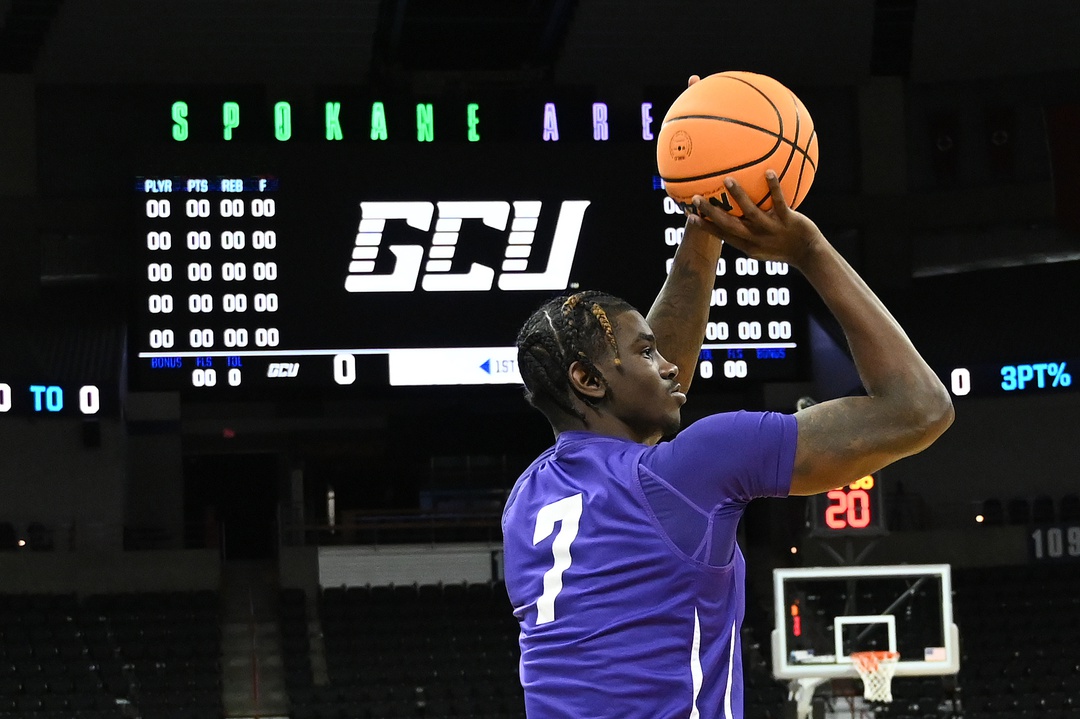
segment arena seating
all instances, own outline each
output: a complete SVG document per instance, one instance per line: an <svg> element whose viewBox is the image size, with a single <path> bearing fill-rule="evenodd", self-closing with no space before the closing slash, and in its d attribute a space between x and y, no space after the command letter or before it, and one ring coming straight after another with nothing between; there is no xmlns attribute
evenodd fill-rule
<svg viewBox="0 0 1080 719"><path fill-rule="evenodd" d="M18 549L18 537L14 526L11 522L5 521L0 521L0 551L14 551Z"/></svg>
<svg viewBox="0 0 1080 719"><path fill-rule="evenodd" d="M153 593L92 595L81 600L73 594L0 595L0 719L109 719L136 716L146 719L211 719L221 716L219 601L214 592Z"/></svg>
<svg viewBox="0 0 1080 719"><path fill-rule="evenodd" d="M1080 719L1080 566L1070 564L964 569L954 571L955 617L961 633L963 649L959 679L966 719L1044 718L1049 719Z"/></svg>
<svg viewBox="0 0 1080 719"><path fill-rule="evenodd" d="M306 601L302 590L281 590L279 606L286 678L294 719L387 719L459 717L514 719L524 716L517 674L517 630L501 583L323 589L316 604L323 631L325 672L315 670ZM0 595L0 719L111 719L138 715L147 719L199 719L221 717L219 599L214 592L94 595L80 599L72 594ZM956 619L962 636L962 667L958 677L896 678L893 682L894 703L876 706L876 715L893 719L939 719L962 716L968 719L1080 719L1080 574L1074 565L1058 565L957 569L953 572ZM750 594L743 637L747 719L778 719L785 716L786 685L771 678L768 635L772 628L771 601Z"/></svg>
<svg viewBox="0 0 1080 719"><path fill-rule="evenodd" d="M318 603L325 639L329 683L318 687L311 681L311 663L305 658L297 660L289 682L293 703L292 719L387 719L460 717L478 719L516 719L524 716L518 675L517 626L513 620L502 584L471 585L325 588ZM781 719L788 686L772 677L767 638L773 623L770 600L749 596L743 634L746 719ZM949 713L937 713L938 705L952 707L951 682L940 678L898 680L895 685L898 699L890 716L905 719L953 716ZM856 682L851 682L851 691L859 690Z"/></svg>
<svg viewBox="0 0 1080 719"><path fill-rule="evenodd" d="M305 592L301 589L280 589L278 603L283 655L282 659L286 690L294 707L308 707L313 703L315 682L311 656L312 654ZM293 716L299 716L304 712L300 711Z"/></svg>
<svg viewBox="0 0 1080 719"><path fill-rule="evenodd" d="M1070 523L1080 521L1080 496L1075 493L1066 493L1057 498L1044 494L1033 496L1014 496L1004 502L996 497L985 498L981 503L979 512L983 517L983 523L988 526L1013 525L1041 525L1057 523Z"/></svg>
<svg viewBox="0 0 1080 719"><path fill-rule="evenodd" d="M293 683L293 719L394 719L400 717L481 717L485 719L516 719L524 716L522 695L517 676L517 628L502 584L473 584L331 588L324 589L319 604L324 637L328 684L299 687Z"/></svg>
<svg viewBox="0 0 1080 719"><path fill-rule="evenodd" d="M1080 521L1080 495L1073 493L1069 493L1062 496L1059 503L1059 514L1058 519L1062 522L1075 522Z"/></svg>
<svg viewBox="0 0 1080 719"><path fill-rule="evenodd" d="M318 687L311 681L311 666L307 659L292 659L295 671L288 672L294 719L387 719L460 717L478 719L517 719L524 716L522 693L518 678L518 631L502 583L376 587L324 588L318 605L325 639L329 683ZM746 719L778 718L787 693L786 685L775 680L758 636L766 637L773 621L768 602L750 600L743 642L746 682Z"/></svg>

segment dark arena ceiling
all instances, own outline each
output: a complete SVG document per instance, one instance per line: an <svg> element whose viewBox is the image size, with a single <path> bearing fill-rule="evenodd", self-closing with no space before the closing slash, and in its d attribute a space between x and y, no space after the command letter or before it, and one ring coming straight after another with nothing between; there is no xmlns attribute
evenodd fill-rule
<svg viewBox="0 0 1080 719"><path fill-rule="evenodd" d="M189 0L182 2L131 0L1 0L0 5L0 73L33 73L39 82L275 82L284 84L398 82L515 82L530 78L599 88L672 83L693 70L705 72L742 67L778 76L795 86L858 84L872 75L900 75L915 83L981 80L1080 70L1080 4L1067 0L796 0L736 4L700 1L555 0L439 2L435 0Z"/></svg>

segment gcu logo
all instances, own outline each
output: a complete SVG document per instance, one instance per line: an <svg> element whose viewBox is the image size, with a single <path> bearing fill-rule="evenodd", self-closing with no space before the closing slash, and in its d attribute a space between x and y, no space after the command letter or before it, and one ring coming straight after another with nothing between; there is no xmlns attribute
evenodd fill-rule
<svg viewBox="0 0 1080 719"><path fill-rule="evenodd" d="M345 289L355 293L386 292L411 292L416 288L425 251L422 245L391 245L387 248L396 258L393 272L389 274L373 274L386 220L403 220L410 226L422 231L430 231L435 208L429 201L399 202L360 202L361 216ZM514 214L498 281L500 290L563 290L567 287L585 211L590 202L586 200L562 202L546 269L529 273L532 245L542 205L541 201L513 201ZM421 287L428 291L488 291L494 286L495 270L485 265L473 263L467 272L450 272L463 219L480 219L488 226L498 230L506 230L511 204L504 201L452 201L437 203L438 215L427 256Z"/></svg>
<svg viewBox="0 0 1080 719"><path fill-rule="evenodd" d="M267 369L267 377L294 377L298 376L300 365L299 363L270 363Z"/></svg>

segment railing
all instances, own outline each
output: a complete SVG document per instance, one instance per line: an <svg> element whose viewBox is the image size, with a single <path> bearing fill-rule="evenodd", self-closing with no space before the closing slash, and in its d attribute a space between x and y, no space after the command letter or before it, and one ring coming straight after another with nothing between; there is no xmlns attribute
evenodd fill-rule
<svg viewBox="0 0 1080 719"><path fill-rule="evenodd" d="M376 511L345 510L338 513L339 522L305 521L303 508L282 503L279 509L277 532L281 546L313 546L403 544L436 544L454 542L502 542L501 511L502 497L487 503L473 502L471 507L454 506L447 502L433 509L395 509ZM129 525L73 520L49 524L0 522L0 552L131 550L198 548L220 549L224 556L224 527L216 523L195 523L170 527L155 525ZM970 530L976 533L985 524L975 520L983 511L982 500L927 501L917 495L889 495L885 497L884 508L890 533L936 530ZM997 524L1014 524L1006 515ZM993 518L986 517L985 526L993 526Z"/></svg>
<svg viewBox="0 0 1080 719"><path fill-rule="evenodd" d="M502 542L501 514L492 512L462 512L454 513L417 510L396 510L392 513L382 512L343 512L343 522L334 524L313 524L283 523L281 532L282 544L287 546L310 545L322 546L345 545L414 544L437 544L453 542Z"/></svg>
<svg viewBox="0 0 1080 719"><path fill-rule="evenodd" d="M216 528L209 528L204 523L183 525L172 528L151 524L142 525L73 520L47 525L33 521L25 525L9 522L0 522L0 551L35 552L61 552L135 550L170 550L186 548L215 548L219 545Z"/></svg>

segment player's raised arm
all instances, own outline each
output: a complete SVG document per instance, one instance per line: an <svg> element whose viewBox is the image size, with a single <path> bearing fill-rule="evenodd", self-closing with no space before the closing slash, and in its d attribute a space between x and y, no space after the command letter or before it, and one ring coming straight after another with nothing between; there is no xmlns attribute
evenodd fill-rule
<svg viewBox="0 0 1080 719"><path fill-rule="evenodd" d="M722 242L703 227L703 222L699 217L691 216L687 219L683 239L678 248L669 273L646 318L656 337L656 345L661 354L679 368L676 378L685 393L688 389L694 376L709 314L711 293L715 283L716 269L722 251Z"/></svg>
<svg viewBox="0 0 1080 719"><path fill-rule="evenodd" d="M714 232L708 231L699 217L690 215L687 220L682 241L677 251L669 274L646 318L657 338L657 347L661 354L679 368L677 379L684 393L688 390L695 372L708 319L711 295L715 282L715 272L723 245ZM688 86L695 84L701 78L695 74L688 77Z"/></svg>
<svg viewBox="0 0 1080 719"><path fill-rule="evenodd" d="M842 398L823 402L798 412L798 437L791 494L814 494L850 483L899 459L925 449L949 427L955 414L947 391L880 300L807 217L787 207L774 172L767 173L775 209L763 213L735 182L727 187L745 215L738 220L700 198L694 198L698 211L712 220L723 239L756 259L786 261L799 269L822 298L844 330L857 369L868 396Z"/></svg>

